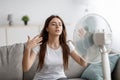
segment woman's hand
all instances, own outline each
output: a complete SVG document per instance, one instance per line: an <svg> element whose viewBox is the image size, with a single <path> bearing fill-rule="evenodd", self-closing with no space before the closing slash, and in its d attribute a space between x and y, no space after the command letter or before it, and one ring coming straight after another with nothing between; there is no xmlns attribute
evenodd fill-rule
<svg viewBox="0 0 120 80"><path fill-rule="evenodd" d="M81 27L79 30L79 35L81 38L84 37L87 32L84 28Z"/></svg>
<svg viewBox="0 0 120 80"><path fill-rule="evenodd" d="M41 37L38 35L36 36L32 39L30 39L29 35L28 38L26 46L27 49L31 49L37 46L42 44L42 37Z"/></svg>
<svg viewBox="0 0 120 80"><path fill-rule="evenodd" d="M37 46L42 44L42 37L41 37L38 35L36 36L32 39L30 39L29 35L28 38L27 42L25 46L25 49L23 59L23 71L26 72L30 69L34 62L36 57L36 53L35 55L33 51L30 50L33 48Z"/></svg>

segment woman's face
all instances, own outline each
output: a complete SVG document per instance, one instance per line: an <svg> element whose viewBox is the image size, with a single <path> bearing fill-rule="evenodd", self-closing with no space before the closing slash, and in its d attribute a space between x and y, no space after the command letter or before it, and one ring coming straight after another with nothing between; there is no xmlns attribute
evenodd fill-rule
<svg viewBox="0 0 120 80"><path fill-rule="evenodd" d="M50 35L57 36L61 35L63 28L61 20L58 18L53 18L50 22L47 28L47 30L49 34Z"/></svg>

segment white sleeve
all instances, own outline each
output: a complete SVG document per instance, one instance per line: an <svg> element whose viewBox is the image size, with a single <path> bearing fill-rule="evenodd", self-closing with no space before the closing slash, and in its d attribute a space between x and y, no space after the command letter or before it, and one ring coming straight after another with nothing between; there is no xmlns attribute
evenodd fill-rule
<svg viewBox="0 0 120 80"><path fill-rule="evenodd" d="M70 53L75 50L75 46L73 45L71 41L68 41L67 43L70 50Z"/></svg>
<svg viewBox="0 0 120 80"><path fill-rule="evenodd" d="M40 50L40 46L37 46L31 50L36 54L38 54Z"/></svg>

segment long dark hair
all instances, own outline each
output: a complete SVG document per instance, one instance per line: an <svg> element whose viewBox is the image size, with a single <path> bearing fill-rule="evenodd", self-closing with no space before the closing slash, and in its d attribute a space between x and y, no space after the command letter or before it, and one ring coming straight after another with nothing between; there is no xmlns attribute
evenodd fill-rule
<svg viewBox="0 0 120 80"><path fill-rule="evenodd" d="M65 25L63 21L59 16L55 15L52 15L46 19L43 30L41 32L40 36L43 37L42 44L40 46L39 59L38 65L37 69L40 70L41 70L44 65L44 61L46 50L46 46L48 39L48 33L46 29L48 26L50 22L53 18L57 18L61 20L63 29L62 33L59 38L60 44L62 48L63 56L63 65L66 70L68 67L68 60L70 52L70 50L66 42L67 42L66 39L67 33L66 35L66 30Z"/></svg>

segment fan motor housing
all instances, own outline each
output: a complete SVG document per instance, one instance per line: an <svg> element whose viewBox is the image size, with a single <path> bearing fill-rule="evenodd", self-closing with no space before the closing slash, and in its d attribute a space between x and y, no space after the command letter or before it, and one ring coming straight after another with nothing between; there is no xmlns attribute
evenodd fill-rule
<svg viewBox="0 0 120 80"><path fill-rule="evenodd" d="M94 33L93 36L93 40L95 45L99 46L103 46L105 44L105 40L104 33Z"/></svg>
<svg viewBox="0 0 120 80"><path fill-rule="evenodd" d="M111 42L111 35L110 34L100 33L94 33L93 36L93 40L95 45L100 46L102 46L106 44L111 44L112 40Z"/></svg>

